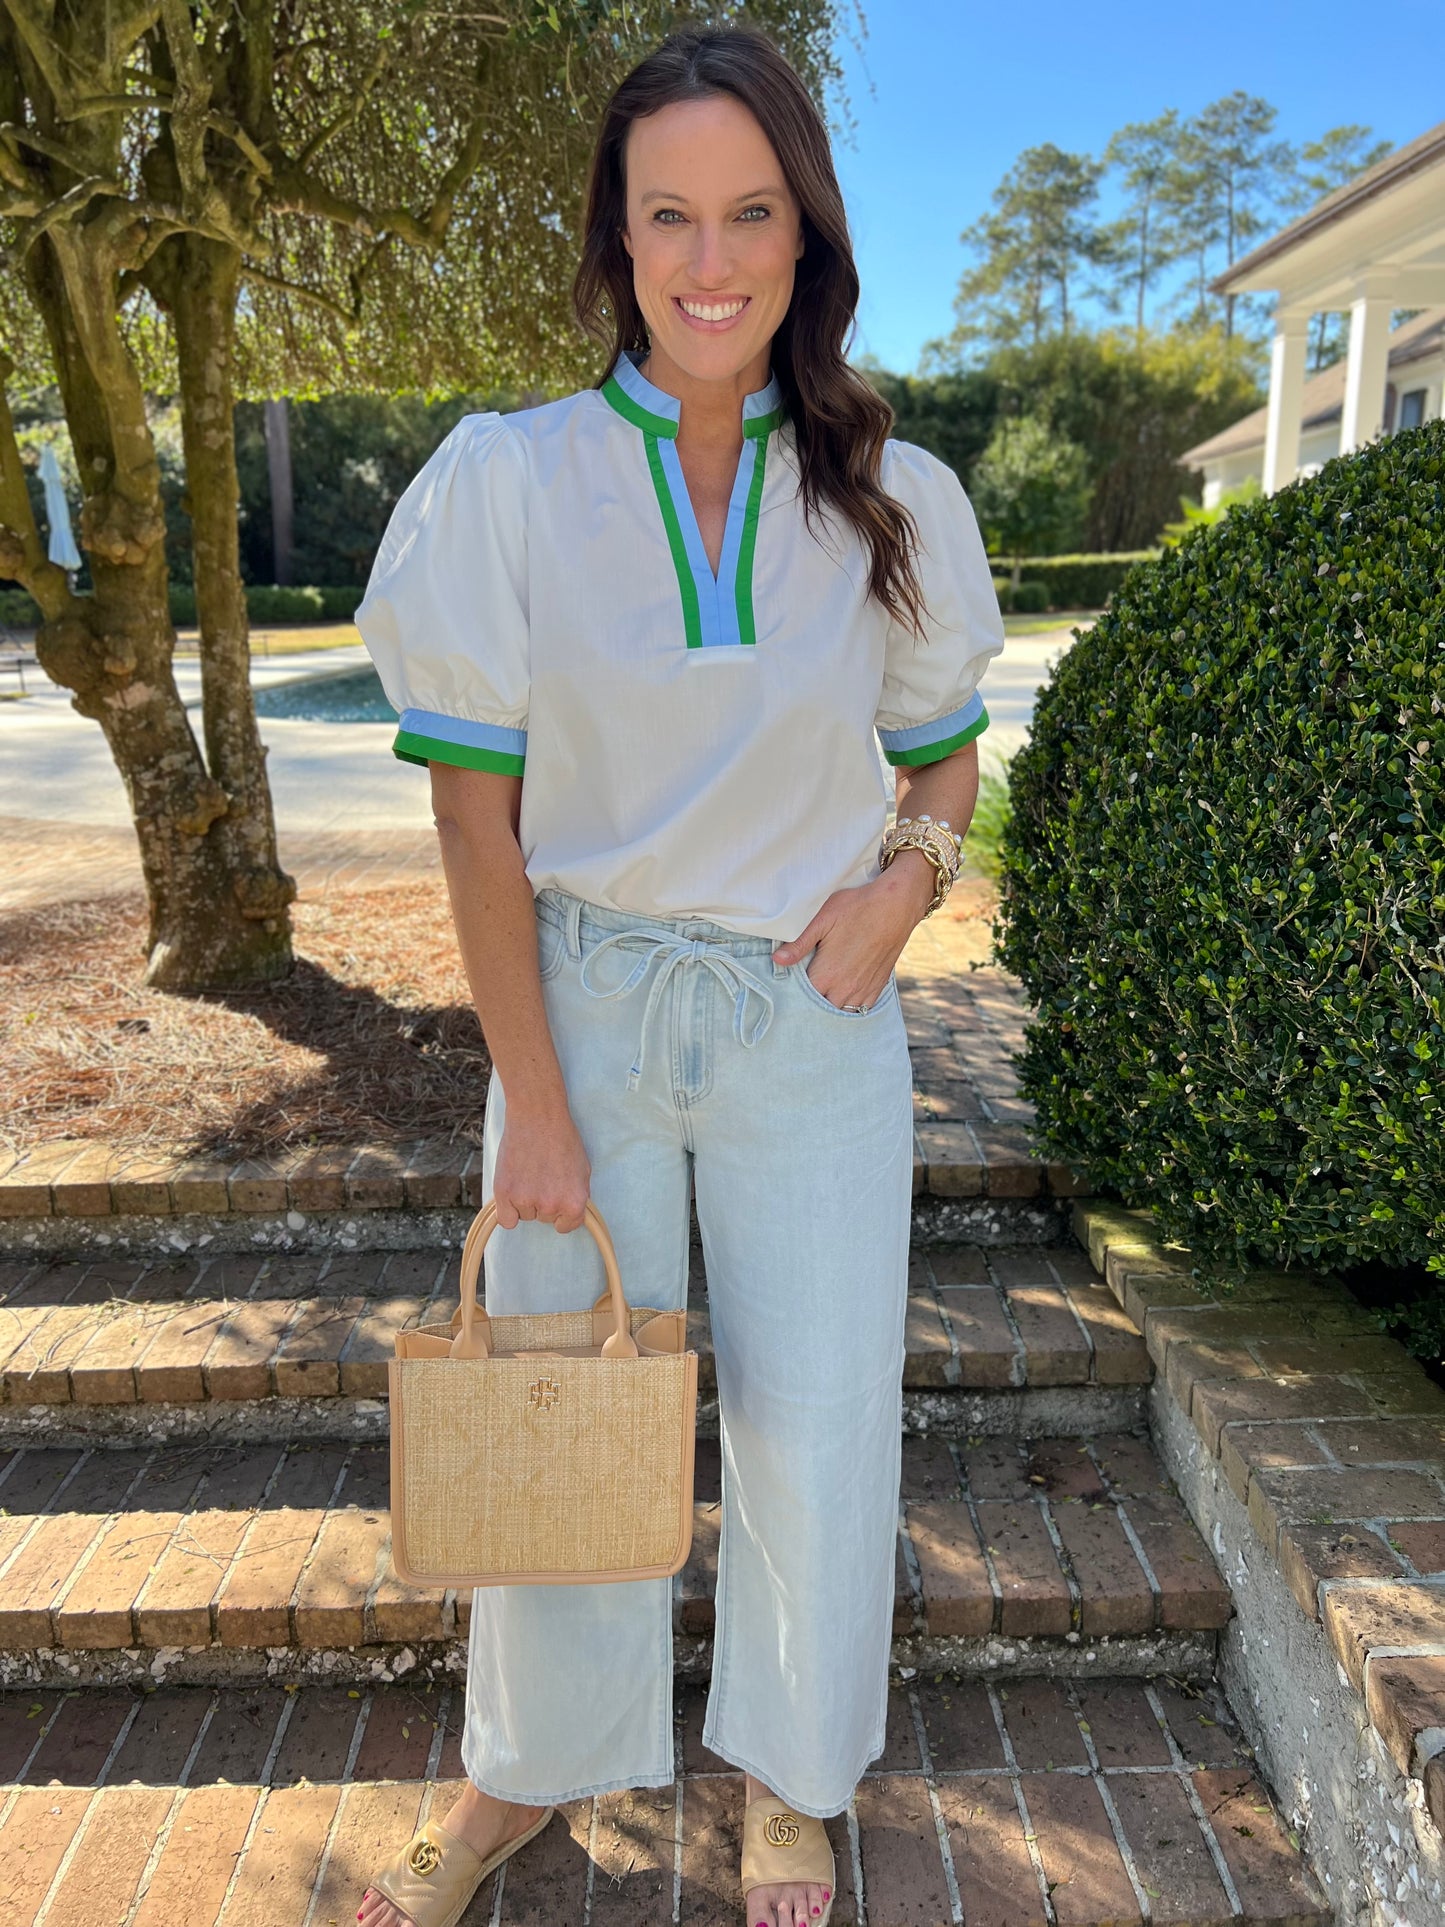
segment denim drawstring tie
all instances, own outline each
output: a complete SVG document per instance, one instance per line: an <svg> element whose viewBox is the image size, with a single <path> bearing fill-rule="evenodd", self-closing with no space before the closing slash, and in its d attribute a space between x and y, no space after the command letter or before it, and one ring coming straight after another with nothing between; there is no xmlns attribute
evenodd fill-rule
<svg viewBox="0 0 1445 1927"><path fill-rule="evenodd" d="M702 961L734 995L733 1034L745 1048L752 1048L768 1030L775 1010L772 993L739 960L717 944L707 940L655 935L651 930L619 930L596 945L584 959L578 979L587 995L602 1000L628 995L638 986L656 958L664 959L655 976L643 1012L636 1055L628 1074L627 1088L635 1091L641 1078L648 1027L667 981L680 963ZM613 989L595 989L587 980L587 973L594 960L613 945L644 940L650 947L638 960L627 978ZM762 1009L749 1031L743 1024L749 994L761 1000Z"/></svg>

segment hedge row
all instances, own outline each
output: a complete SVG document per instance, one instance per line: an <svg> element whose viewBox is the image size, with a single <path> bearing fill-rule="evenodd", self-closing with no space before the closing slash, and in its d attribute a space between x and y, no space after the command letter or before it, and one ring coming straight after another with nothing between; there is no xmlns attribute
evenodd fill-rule
<svg viewBox="0 0 1445 1927"><path fill-rule="evenodd" d="M1001 607L1007 612L1038 613L1050 609L1102 608L1120 585L1131 566L1155 553L1147 552L1034 558L1024 562L1019 590L1014 590L1009 575L994 576ZM296 623L349 620L362 597L355 587L286 587L251 585L245 592L252 623ZM34 627L40 619L38 607L24 590L0 590L0 622L13 627ZM196 620L195 593L190 585L172 584L170 590L171 618L179 626L193 626Z"/></svg>
<svg viewBox="0 0 1445 1927"><path fill-rule="evenodd" d="M353 587L279 587L268 585L251 585L245 591L250 620L254 624L297 623L350 620L361 599L361 591ZM11 627L34 627L40 622L40 611L30 595L21 589L0 590L0 622ZM171 620L180 627L194 626L196 619L195 590L188 585L172 584L169 591Z"/></svg>
<svg viewBox="0 0 1445 1927"><path fill-rule="evenodd" d="M1036 604L1033 597L1021 598L1011 590L1011 575L995 575L995 587L999 590L1001 607L1023 613L1036 607L1052 609L1101 609L1123 582L1133 564L1152 559L1158 551L1139 551L1102 554L1066 555L1025 559L1022 565L1020 587L1042 586L1044 601Z"/></svg>
<svg viewBox="0 0 1445 1927"><path fill-rule="evenodd" d="M353 587L280 587L269 585L250 585L244 590L251 624L300 623L319 621L349 621L361 600L361 591ZM196 619L195 591L190 585L172 584L170 590L171 618L179 626L194 626Z"/></svg>

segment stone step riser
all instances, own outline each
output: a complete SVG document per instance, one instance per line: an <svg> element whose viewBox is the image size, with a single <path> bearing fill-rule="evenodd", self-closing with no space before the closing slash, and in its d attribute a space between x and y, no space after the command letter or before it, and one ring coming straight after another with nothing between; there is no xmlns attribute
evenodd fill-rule
<svg viewBox="0 0 1445 1927"><path fill-rule="evenodd" d="M884 1749L845 1813L827 1823L837 1863L833 1925L1015 1927L1060 1920L1072 1927L1136 1927L1148 1917L1179 1927L1328 1927L1330 1915L1258 1778L1217 1689L1142 1684L1015 1682L1005 1689L920 1679L891 1689ZM406 1686L226 1690L0 1695L0 1832L10 1917L69 1927L98 1920L287 1927L351 1920L369 1867L424 1818L442 1818L461 1778L459 1690ZM705 1694L684 1684L676 1697L676 1784L574 1803L480 1892L466 1918L500 1927L614 1927L735 1927L742 1914L737 1880L741 1777L702 1745Z"/></svg>
<svg viewBox="0 0 1445 1927"><path fill-rule="evenodd" d="M20 1446L67 1448L112 1446L127 1449L165 1442L257 1443L314 1442L383 1442L389 1437L389 1410L386 1400L339 1398L274 1398L252 1401L210 1400L195 1404L0 1406L0 1452ZM999 1391L905 1388L902 1404L904 1436L912 1438L1063 1438L1142 1430L1146 1421L1146 1388L1082 1386ZM711 1442L719 1438L717 1401L702 1397L698 1404L697 1437Z"/></svg>
<svg viewBox="0 0 1445 1927"><path fill-rule="evenodd" d="M170 1259L196 1253L246 1255L270 1251L291 1255L361 1251L404 1251L426 1246L460 1247L475 1211L407 1209L364 1212L188 1213L167 1216L75 1214L0 1218L0 1260L21 1261L45 1257L69 1261L116 1257ZM914 1200L910 1237L916 1247L1040 1245L1050 1247L1068 1244L1070 1198L1049 1196L964 1199L923 1195Z"/></svg>
<svg viewBox="0 0 1445 1927"><path fill-rule="evenodd" d="M443 1640L311 1648L57 1649L0 1653L0 1690L39 1686L88 1689L168 1686L217 1688L264 1682L277 1685L371 1685L396 1682L438 1685L464 1678L468 1643L461 1635ZM891 1676L902 1683L914 1678L991 1681L1004 1685L1016 1680L1138 1680L1162 1677L1202 1685L1216 1677L1218 1635L1201 1632L1167 1632L1089 1641L1075 1634L1059 1639L965 1639L920 1633L896 1636L891 1643ZM672 1640L675 1679L705 1684L711 1677L713 1646L711 1638L676 1631Z"/></svg>

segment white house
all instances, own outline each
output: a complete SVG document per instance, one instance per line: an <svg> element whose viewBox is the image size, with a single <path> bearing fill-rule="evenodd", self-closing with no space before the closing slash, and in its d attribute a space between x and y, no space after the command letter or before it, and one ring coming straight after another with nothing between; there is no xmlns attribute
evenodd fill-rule
<svg viewBox="0 0 1445 1927"><path fill-rule="evenodd" d="M1267 406L1181 456L1182 465L1204 470L1206 507L1252 473L1270 493L1336 454L1358 448L1377 436L1445 414L1445 127L1443 122L1356 177L1240 260L1214 284L1217 293L1273 292L1277 297ZM1312 316L1326 311L1349 313L1348 351L1343 362L1306 379L1307 335ZM1391 316L1399 310L1423 310L1392 333Z"/></svg>

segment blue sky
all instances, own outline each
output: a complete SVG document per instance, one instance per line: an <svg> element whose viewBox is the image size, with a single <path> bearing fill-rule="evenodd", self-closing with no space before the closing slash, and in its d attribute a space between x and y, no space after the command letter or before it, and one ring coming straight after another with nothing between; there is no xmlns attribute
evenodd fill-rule
<svg viewBox="0 0 1445 1927"><path fill-rule="evenodd" d="M911 371L924 342L947 332L964 255L957 236L986 209L992 189L1023 147L1050 141L1067 150L1098 153L1116 128L1175 106L1186 115L1236 87L1263 96L1279 108L1278 136L1301 143L1342 122L1363 122L1397 146L1445 118L1445 4L1440 0L1398 0L1373 10L1339 0L1105 0L1101 6L1077 0L864 0L869 34L860 51L846 50L847 85L857 131L835 143L864 288L854 354L871 353L896 371Z"/></svg>

